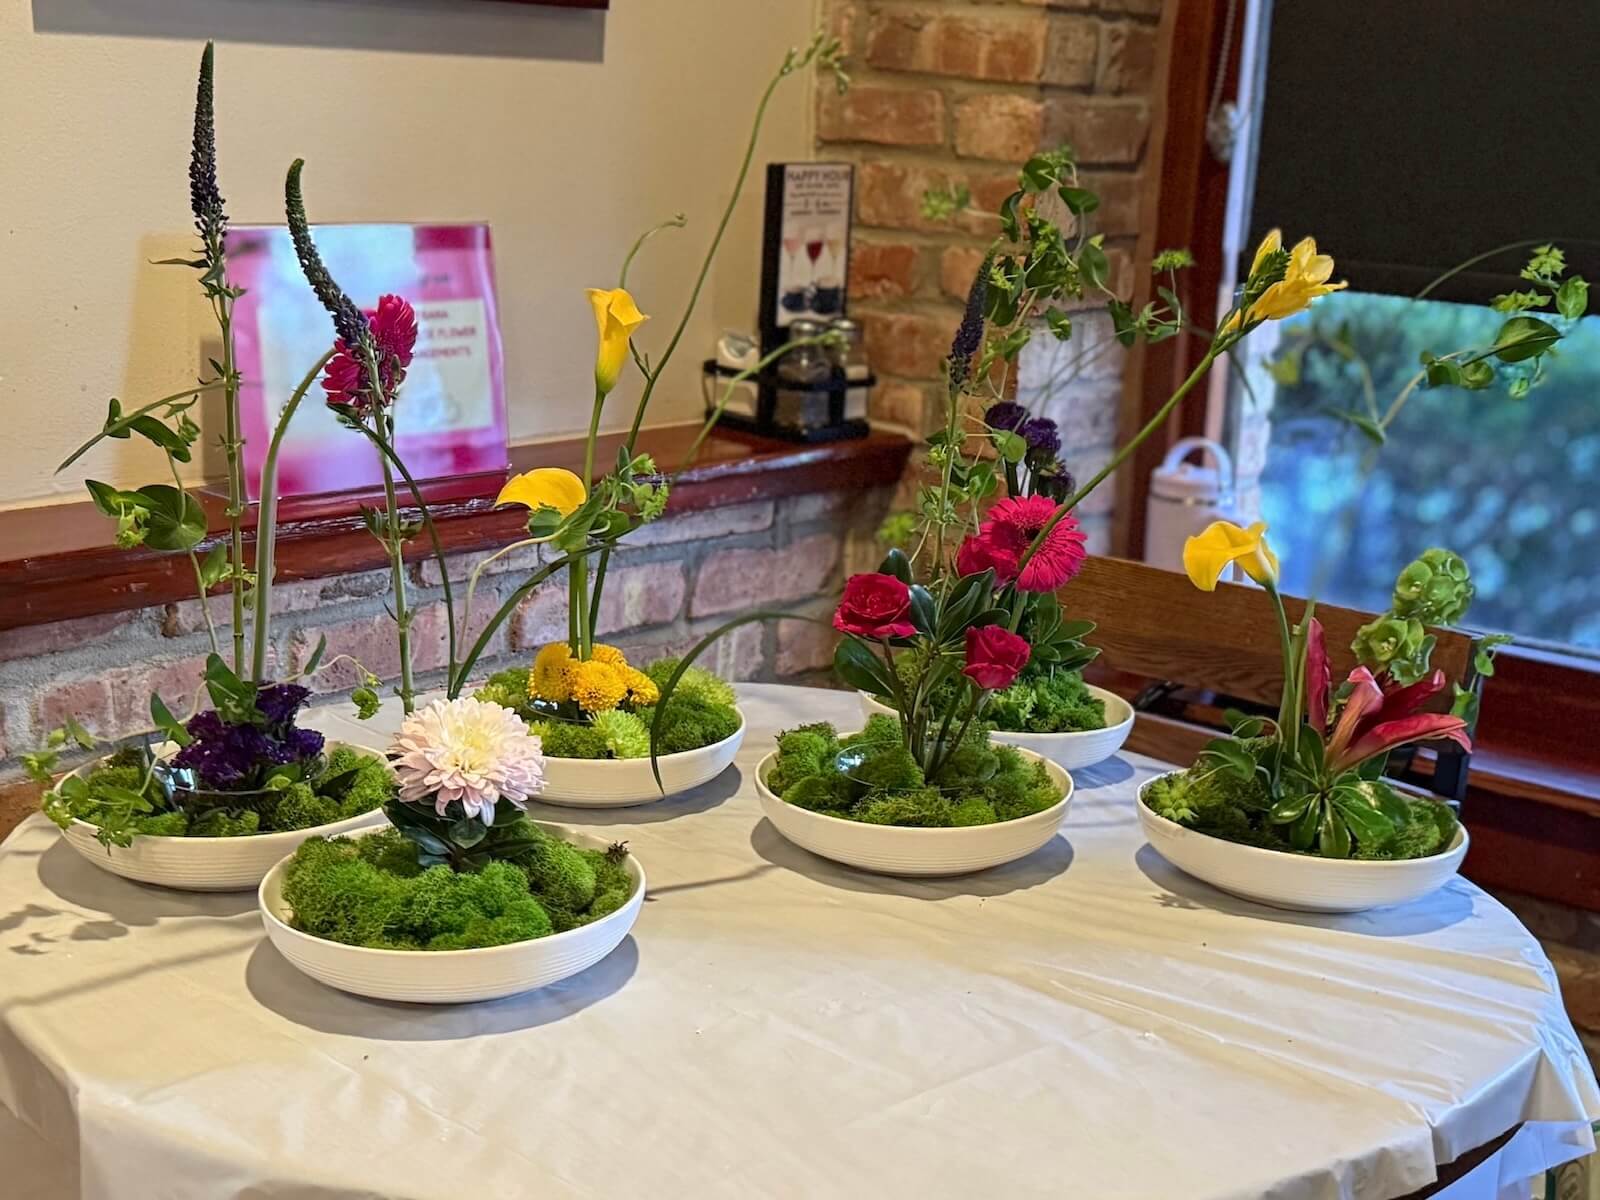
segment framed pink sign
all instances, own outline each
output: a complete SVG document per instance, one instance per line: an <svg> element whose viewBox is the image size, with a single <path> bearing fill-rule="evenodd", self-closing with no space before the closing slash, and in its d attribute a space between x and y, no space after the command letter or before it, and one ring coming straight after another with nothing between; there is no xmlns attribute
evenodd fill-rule
<svg viewBox="0 0 1600 1200"><path fill-rule="evenodd" d="M415 354L395 407L397 448L418 481L504 473L508 462L503 356L494 284L490 232L486 225L370 225L319 225L314 232L319 249L332 274L357 303L369 309L384 292L403 295L416 309L419 333ZM328 317L301 275L287 228L243 226L229 229L227 245L230 283L246 289L234 308L236 354L243 381L240 395L249 499L258 500L262 464L277 417L305 373L329 347L334 336ZM361 435L342 428L322 402L320 382L295 414L284 440L278 466L281 495L300 496L370 489L383 481L377 450Z"/></svg>

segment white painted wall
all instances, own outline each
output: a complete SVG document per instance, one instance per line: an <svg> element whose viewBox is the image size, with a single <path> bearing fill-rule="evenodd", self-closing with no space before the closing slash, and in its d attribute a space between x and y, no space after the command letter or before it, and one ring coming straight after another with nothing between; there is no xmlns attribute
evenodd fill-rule
<svg viewBox="0 0 1600 1200"><path fill-rule="evenodd" d="M195 71L204 37L216 37L220 181L234 222L280 222L283 173L294 156L305 157L307 202L314 222L488 220L493 226L505 339L512 438L520 441L582 430L591 394L593 323L582 288L613 285L622 253L641 229L681 209L691 228L656 238L631 279L656 347L666 339L730 185L758 92L788 46L805 42L816 18L814 0L615 0L607 15L477 0L12 0L0 8L0 272L9 296L0 313L0 507L77 495L85 474L132 486L161 477L163 460L131 441L104 448L59 477L52 467L99 425L111 394L130 407L182 387L195 378L210 317L188 272L145 265L190 247L186 174ZM775 101L747 195L699 314L653 407L651 423L691 418L700 412L698 364L721 325L753 326L758 287L762 162L811 154L810 80L791 78ZM607 424L626 424L635 392L631 382L614 394Z"/></svg>

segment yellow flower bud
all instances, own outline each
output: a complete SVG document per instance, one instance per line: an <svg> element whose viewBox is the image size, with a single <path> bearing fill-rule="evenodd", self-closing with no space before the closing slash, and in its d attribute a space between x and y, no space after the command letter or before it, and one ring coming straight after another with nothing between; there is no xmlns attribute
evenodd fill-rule
<svg viewBox="0 0 1600 1200"><path fill-rule="evenodd" d="M596 387L603 394L609 393L615 386L627 357L630 339L635 330L648 318L639 311L631 295L624 289L591 289L586 292L593 308L598 332L598 347L595 372Z"/></svg>

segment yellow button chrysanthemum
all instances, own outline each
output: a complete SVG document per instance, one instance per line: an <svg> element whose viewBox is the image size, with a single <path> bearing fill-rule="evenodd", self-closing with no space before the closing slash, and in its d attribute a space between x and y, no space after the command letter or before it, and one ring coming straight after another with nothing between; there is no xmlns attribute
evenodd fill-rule
<svg viewBox="0 0 1600 1200"><path fill-rule="evenodd" d="M627 688L627 698L633 705L642 707L656 704L660 697L658 685L648 675L628 666L623 674Z"/></svg>
<svg viewBox="0 0 1600 1200"><path fill-rule="evenodd" d="M591 647L590 660L608 664L613 666L624 667L628 666L625 656L621 650L609 644L596 643Z"/></svg>
<svg viewBox="0 0 1600 1200"><path fill-rule="evenodd" d="M622 672L614 666L599 661L569 662L565 671L572 699L586 712L595 713L615 708L624 698L628 687Z"/></svg>
<svg viewBox="0 0 1600 1200"><path fill-rule="evenodd" d="M531 698L561 703L571 698L570 687L566 678L565 668L571 663L570 650L566 644L557 642L546 645L537 653L529 678L529 694Z"/></svg>

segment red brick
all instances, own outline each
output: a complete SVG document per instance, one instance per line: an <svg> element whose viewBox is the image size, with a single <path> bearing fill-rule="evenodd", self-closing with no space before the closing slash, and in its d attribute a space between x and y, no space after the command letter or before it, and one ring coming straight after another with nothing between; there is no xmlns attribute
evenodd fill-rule
<svg viewBox="0 0 1600 1200"><path fill-rule="evenodd" d="M1157 31L1155 27L1127 22L1119 22L1104 26L1101 38L1096 90L1101 93L1112 94L1135 93L1148 95L1153 84L1157 57Z"/></svg>
<svg viewBox="0 0 1600 1200"><path fill-rule="evenodd" d="M924 231L946 231L951 227L948 221L930 219L922 215L922 199L930 189L955 187L965 182L965 177L958 171L946 171L939 168L888 162L869 161L861 164L857 174L857 217L861 225Z"/></svg>
<svg viewBox="0 0 1600 1200"><path fill-rule="evenodd" d="M921 386L899 382L884 382L877 387L869 399L869 414L873 420L902 426L919 436L926 431L930 419L927 395Z"/></svg>
<svg viewBox="0 0 1600 1200"><path fill-rule="evenodd" d="M111 613L0 631L0 662L34 658L104 641L112 635L125 631L132 632L151 623L151 610L138 610L131 612Z"/></svg>
<svg viewBox="0 0 1600 1200"><path fill-rule="evenodd" d="M945 294L959 301L965 302L977 272L985 257L985 249L971 246L949 246L944 249L941 256L940 287Z"/></svg>
<svg viewBox="0 0 1600 1200"><path fill-rule="evenodd" d="M774 668L778 676L788 676L829 667L833 660L834 650L839 636L830 626L792 621L777 622L777 646Z"/></svg>
<svg viewBox="0 0 1600 1200"><path fill-rule="evenodd" d="M996 237L1000 231L999 210L1005 199L1017 190L1018 179L1016 170L970 174L966 181L970 189L971 197L968 210L956 219L956 225L967 233L988 238Z"/></svg>
<svg viewBox="0 0 1600 1200"><path fill-rule="evenodd" d="M919 248L913 244L864 241L857 238L850 248L849 293L852 300L895 299L907 297L915 292L919 284Z"/></svg>
<svg viewBox="0 0 1600 1200"><path fill-rule="evenodd" d="M775 549L736 549L716 552L703 561L696 579L689 614L694 617L762 608L775 604L811 597L821 591L835 573L839 555L839 538L834 533L818 533L797 539L789 545Z"/></svg>
<svg viewBox="0 0 1600 1200"><path fill-rule="evenodd" d="M823 25L829 34L839 40L846 58L854 55L856 38L856 31L859 25L859 13L856 4L845 0L827 0L823 12Z"/></svg>
<svg viewBox="0 0 1600 1200"><path fill-rule="evenodd" d="M1092 230L1111 236L1138 234L1141 225L1142 177L1137 174L1104 174L1085 178L1085 185L1095 191L1100 199L1100 205L1090 217Z"/></svg>
<svg viewBox="0 0 1600 1200"><path fill-rule="evenodd" d="M1029 82L1038 80L1044 53L1045 31L1043 16L1028 14L1019 17L934 15L923 10L892 10L876 14L867 35L866 58L870 65L887 70L915 71L1001 82Z"/></svg>
<svg viewBox="0 0 1600 1200"><path fill-rule="evenodd" d="M596 633L602 636L628 630L661 624L674 620L681 611L687 588L685 568L681 562L663 562L624 567L612 566L607 574ZM554 641L566 640L568 633L568 592L565 574L542 586L518 608L511 621L511 646L518 650L532 650Z"/></svg>
<svg viewBox="0 0 1600 1200"><path fill-rule="evenodd" d="M150 698L152 693L159 695L170 711L182 719L195 710L203 692L202 682L206 663L206 655L198 655L174 661L138 663L109 673L107 677L113 695L115 724L123 734L151 729ZM208 696L204 706L210 706Z"/></svg>
<svg viewBox="0 0 1600 1200"><path fill-rule="evenodd" d="M34 728L41 742L46 733L62 725L65 718L70 715L99 737L108 739L120 736L122 732L117 726L114 713L114 699L109 680L97 676L84 679L50 683L35 701Z"/></svg>
<svg viewBox="0 0 1600 1200"><path fill-rule="evenodd" d="M963 157L995 159L1021 163L1039 148L1043 131L1043 106L1039 101L1011 94L984 94L967 97L957 105L955 116L955 144L957 153Z"/></svg>
<svg viewBox="0 0 1600 1200"><path fill-rule="evenodd" d="M824 492L796 496L785 502L785 514L791 527L802 523L836 517L849 512L862 498L862 492Z"/></svg>
<svg viewBox="0 0 1600 1200"><path fill-rule="evenodd" d="M316 692L338 691L355 686L362 678L360 670L349 662L334 661L348 655L381 679L397 679L401 671L395 622L386 612L329 625L309 625L296 630L290 642L289 663L292 670L300 670L309 659L324 633L328 640L321 667L313 678L303 681ZM417 675L443 667L447 661L447 629L442 602L413 609L410 640L413 671Z"/></svg>
<svg viewBox="0 0 1600 1200"><path fill-rule="evenodd" d="M1051 100L1046 125L1051 143L1068 143L1074 147L1080 163L1135 164L1142 154L1149 130L1149 109L1142 101L1120 101L1097 103L1080 97L1064 96Z"/></svg>
<svg viewBox="0 0 1600 1200"><path fill-rule="evenodd" d="M933 89L904 89L866 85L853 87L842 97L832 88L819 89L818 137L824 141L855 141L902 146L938 146L945 142L945 110L943 94Z"/></svg>
<svg viewBox="0 0 1600 1200"><path fill-rule="evenodd" d="M387 569L346 574L328 578L275 584L272 593L273 615L313 611L343 600L371 597L386 594L391 586L391 575ZM179 637L204 632L206 627L199 599L192 599L166 605L163 616L162 632L165 637ZM230 594L224 592L209 598L211 618L220 633L226 629L231 639L232 609ZM436 567L432 578L437 582Z"/></svg>
<svg viewBox="0 0 1600 1200"><path fill-rule="evenodd" d="M645 525L627 536L628 547L639 547L697 541L763 531L773 526L774 504L768 500L751 503L729 506L665 518Z"/></svg>
<svg viewBox="0 0 1600 1200"><path fill-rule="evenodd" d="M877 371L912 379L939 379L960 314L952 311L947 314L934 315L912 312L865 312L857 314L863 325L868 358Z"/></svg>
<svg viewBox="0 0 1600 1200"><path fill-rule="evenodd" d="M1096 77L1097 51L1099 23L1087 17L1056 15L1050 18L1042 75L1044 83L1067 87L1085 87L1093 83Z"/></svg>

